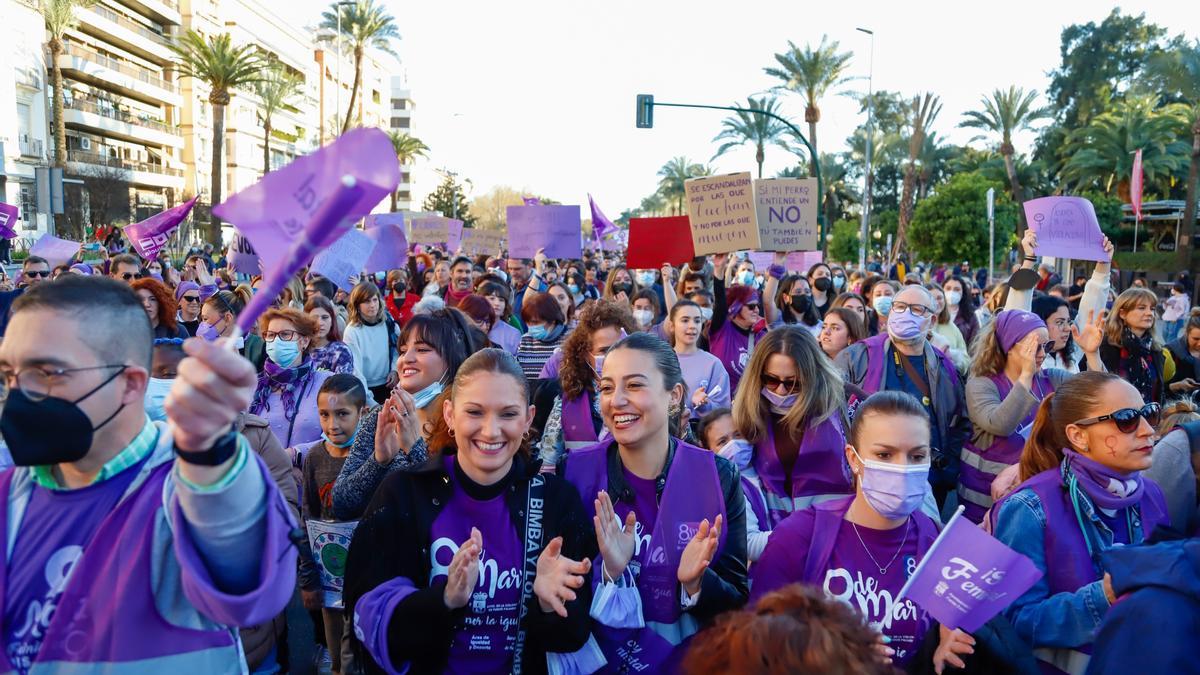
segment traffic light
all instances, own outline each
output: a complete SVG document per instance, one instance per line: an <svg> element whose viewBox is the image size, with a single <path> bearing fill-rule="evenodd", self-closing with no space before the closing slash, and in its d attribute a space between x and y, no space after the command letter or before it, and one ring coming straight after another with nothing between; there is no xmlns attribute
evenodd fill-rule
<svg viewBox="0 0 1200 675"><path fill-rule="evenodd" d="M653 95L639 94L637 97L637 113L636 124L637 128L653 128L653 113L654 99Z"/></svg>

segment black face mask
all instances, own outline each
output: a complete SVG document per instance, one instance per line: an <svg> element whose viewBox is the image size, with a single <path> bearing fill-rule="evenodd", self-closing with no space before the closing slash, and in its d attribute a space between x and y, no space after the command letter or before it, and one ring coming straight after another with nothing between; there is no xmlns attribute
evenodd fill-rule
<svg viewBox="0 0 1200 675"><path fill-rule="evenodd" d="M813 287L819 291L824 292L829 291L832 286L832 281L828 278L822 277L813 281Z"/></svg>
<svg viewBox="0 0 1200 675"><path fill-rule="evenodd" d="M0 418L0 431L17 466L41 466L76 462L88 455L95 431L102 428L124 409L125 403L94 428L90 419L77 405L111 382L127 368L123 367L96 387L74 402L50 396L39 402L32 401L19 389L10 390Z"/></svg>
<svg viewBox="0 0 1200 675"><path fill-rule="evenodd" d="M801 315L806 314L811 306L811 297L807 295L793 295L791 298L791 306L794 312Z"/></svg>
<svg viewBox="0 0 1200 675"><path fill-rule="evenodd" d="M619 283L613 285L613 290L614 294L624 293L628 296L632 290L632 286L629 284Z"/></svg>

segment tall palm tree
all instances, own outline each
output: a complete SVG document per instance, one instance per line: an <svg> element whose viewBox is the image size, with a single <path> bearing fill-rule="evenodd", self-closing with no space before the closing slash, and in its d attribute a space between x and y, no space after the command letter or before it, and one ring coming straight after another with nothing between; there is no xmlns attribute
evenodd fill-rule
<svg viewBox="0 0 1200 675"><path fill-rule="evenodd" d="M1158 76L1167 88L1176 92L1190 107L1191 135L1190 162L1186 185L1186 204L1177 249L1179 260L1186 268L1190 265L1197 213L1198 187L1200 180L1200 42L1194 42L1190 45L1181 45L1151 60L1150 72Z"/></svg>
<svg viewBox="0 0 1200 675"><path fill-rule="evenodd" d="M908 149L908 162L904 170L903 187L899 210L897 235L892 254L893 258L898 256L901 250L907 249L907 228L912 217L918 173L917 162L932 124L941 110L940 98L930 93L926 93L922 96L913 96L910 106Z"/></svg>
<svg viewBox="0 0 1200 675"><path fill-rule="evenodd" d="M754 144L756 152L757 177L762 179L762 169L765 157L765 146L771 144L790 149L784 138L789 132L787 125L767 115L747 112L738 112L722 121L722 130L713 140L727 140L718 149L712 158L715 159L733 148L749 143ZM780 111L779 101L774 95L758 98L748 97L748 108L778 115Z"/></svg>
<svg viewBox="0 0 1200 675"><path fill-rule="evenodd" d="M695 163L683 156L677 156L664 165L657 173L660 178L659 191L667 203L674 202L672 215L678 215L683 213L683 202L685 195L685 189L684 185L686 180L711 174L711 169L707 166Z"/></svg>
<svg viewBox="0 0 1200 675"><path fill-rule="evenodd" d="M1024 198L1015 165L1012 138L1014 133L1031 128L1034 122L1051 117L1050 111L1043 107L1035 107L1038 93L1034 90L1027 91L1014 85L1005 90L995 89L990 96L981 99L983 110L965 112L965 119L958 126L980 129L1000 137L999 150L1004 159L1006 172L1008 176L1013 200L1018 206L1018 222L1017 237L1023 236L1025 221L1022 205ZM986 137L980 134L976 139Z"/></svg>
<svg viewBox="0 0 1200 675"><path fill-rule="evenodd" d="M66 166L67 155L65 125L63 114L64 99L62 74L58 59L64 51L63 39L66 32L77 24L76 9L94 5L97 0L39 0L39 10L43 17L49 37L48 44L50 55L53 91L52 113L55 126L54 134L55 138L54 165L61 168Z"/></svg>
<svg viewBox="0 0 1200 675"><path fill-rule="evenodd" d="M270 171L270 142L273 130L272 118L277 111L286 105L299 94L304 82L303 78L285 69L281 64L275 63L269 67L263 79L252 83L252 89L260 100L260 113L263 119L264 136L263 157L263 171L264 175Z"/></svg>
<svg viewBox="0 0 1200 675"><path fill-rule="evenodd" d="M817 134L817 124L820 120L819 101L827 92L849 81L845 74L852 55L848 52L838 52L839 42L828 42L824 34L816 50L807 44L802 50L789 40L787 52L774 54L779 66L764 68L766 74L784 81L778 88L799 93L803 96L805 103L805 120L809 128L808 140L814 153L818 153ZM815 175L815 166L810 166L810 175Z"/></svg>
<svg viewBox="0 0 1200 675"><path fill-rule="evenodd" d="M919 172L917 179L917 200L924 199L927 195L929 187L944 180L949 172L949 163L955 155L957 149L953 146L948 144L935 132L931 132L926 136L918 158Z"/></svg>
<svg viewBox="0 0 1200 675"><path fill-rule="evenodd" d="M322 16L321 29L334 32L335 38L353 50L355 70L349 102L342 126L342 134L349 130L362 79L363 61L367 48L373 48L394 56L390 41L401 39L394 18L382 5L377 5L375 0L357 0L352 4L341 5L335 2ZM361 113L357 119L361 126Z"/></svg>
<svg viewBox="0 0 1200 675"><path fill-rule="evenodd" d="M430 149L423 141L407 133L391 130L388 133L399 163L403 167L409 165L418 157L427 158ZM391 194L391 208L393 212L397 210L398 190Z"/></svg>
<svg viewBox="0 0 1200 675"><path fill-rule="evenodd" d="M652 216L659 215L666 211L668 207L667 201L659 190L642 199L637 210L641 215Z"/></svg>
<svg viewBox="0 0 1200 675"><path fill-rule="evenodd" d="M1142 149L1142 167L1146 186L1158 186L1162 192L1166 192L1173 177L1182 173L1189 163L1190 146L1184 139L1191 121L1187 105L1177 103L1158 107L1158 94L1138 95L1131 93L1111 109L1092 118L1088 124L1069 133L1062 152L1067 158L1060 175L1063 181L1072 184L1077 191L1096 187L1108 193L1124 193L1130 179L1135 150Z"/></svg>
<svg viewBox="0 0 1200 675"><path fill-rule="evenodd" d="M210 90L208 99L213 111L212 162L210 205L215 206L221 201L223 178L223 151L225 128L225 108L229 104L232 90L247 87L262 79L261 72L266 64L252 45L234 46L228 33L207 38L192 29L170 48L181 58L176 67L180 75L204 82ZM220 243L220 220L214 211L210 217L208 240L214 244Z"/></svg>

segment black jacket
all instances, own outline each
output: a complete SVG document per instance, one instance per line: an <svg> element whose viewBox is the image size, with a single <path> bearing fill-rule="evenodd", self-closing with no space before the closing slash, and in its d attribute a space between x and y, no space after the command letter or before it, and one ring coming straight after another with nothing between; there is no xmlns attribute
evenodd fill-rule
<svg viewBox="0 0 1200 675"><path fill-rule="evenodd" d="M1151 398L1147 398L1147 403L1154 401L1164 404L1166 393L1164 375L1166 356L1166 351L1162 346L1152 349L1151 358L1157 376L1152 384ZM1106 339L1099 348L1099 355L1109 373L1121 374L1121 346L1112 344ZM1147 392L1143 392L1144 397Z"/></svg>
<svg viewBox="0 0 1200 675"><path fill-rule="evenodd" d="M397 577L409 578L419 589L400 602L388 625L388 650L399 662L391 665L398 670L404 660L410 664L410 673L443 673L452 640L466 613L465 609L450 611L444 604L445 581L429 586L432 525L453 493L442 455L437 454L415 470L389 474L380 485L354 534L347 561L344 596L347 616L352 618L356 601L378 585ZM583 584L574 601L567 603L568 618L542 611L536 598L531 596L524 624L526 629L524 665L526 673L546 673L546 651L569 653L582 648L590 633L591 583ZM594 530L574 486L550 474L543 488L543 542L563 536L562 555L575 560L594 557ZM541 462L528 462L518 457L509 474L498 484L505 493L507 506L520 540L524 542L524 517L530 480L540 471ZM368 673L384 672L355 638L354 647Z"/></svg>

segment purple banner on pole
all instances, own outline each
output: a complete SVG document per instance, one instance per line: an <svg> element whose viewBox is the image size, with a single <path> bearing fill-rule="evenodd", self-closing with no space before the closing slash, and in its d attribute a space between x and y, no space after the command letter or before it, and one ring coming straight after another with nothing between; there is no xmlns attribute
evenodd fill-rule
<svg viewBox="0 0 1200 675"><path fill-rule="evenodd" d="M29 250L29 254L44 258L53 267L69 262L81 249L81 243L58 238L49 234L44 234Z"/></svg>
<svg viewBox="0 0 1200 675"><path fill-rule="evenodd" d="M0 202L0 237L7 239L11 239L18 236L15 230L15 226L18 219L19 211L18 206Z"/></svg>
<svg viewBox="0 0 1200 675"><path fill-rule="evenodd" d="M404 226L404 215L400 213L368 215L365 220L366 227L365 234L375 242L375 246L365 265L365 272L387 271L404 267L407 262L407 252L408 246Z"/></svg>
<svg viewBox="0 0 1200 675"><path fill-rule="evenodd" d="M538 249L545 249L545 254L548 258L577 259L582 257L580 237L581 228L580 209L579 205L539 205L535 206L510 206L506 209L510 257L533 259Z"/></svg>
<svg viewBox="0 0 1200 675"><path fill-rule="evenodd" d="M142 221L129 225L124 228L126 236L137 253L145 260L152 260L167 242L174 231L187 217L199 196L185 202Z"/></svg>
<svg viewBox="0 0 1200 675"><path fill-rule="evenodd" d="M593 237L599 240L603 238L607 232L615 231L617 229L610 219L607 218L600 209L590 194L588 196L593 228Z"/></svg>
<svg viewBox="0 0 1200 675"><path fill-rule="evenodd" d="M1083 197L1052 196L1025 201L1024 206L1028 226L1037 234L1037 244L1035 251L1036 255L1108 262L1111 258L1103 249L1103 235L1092 203Z"/></svg>
<svg viewBox="0 0 1200 675"><path fill-rule="evenodd" d="M358 282L361 274L376 244L375 240L363 231L351 228L339 239L319 253L314 259L310 269L311 273L323 276L331 280L341 289L350 292Z"/></svg>
<svg viewBox="0 0 1200 675"><path fill-rule="evenodd" d="M896 598L909 597L947 628L958 628L971 634L1008 606L1042 577L1043 573L1031 560L1007 547L961 515L964 509L960 506Z"/></svg>

